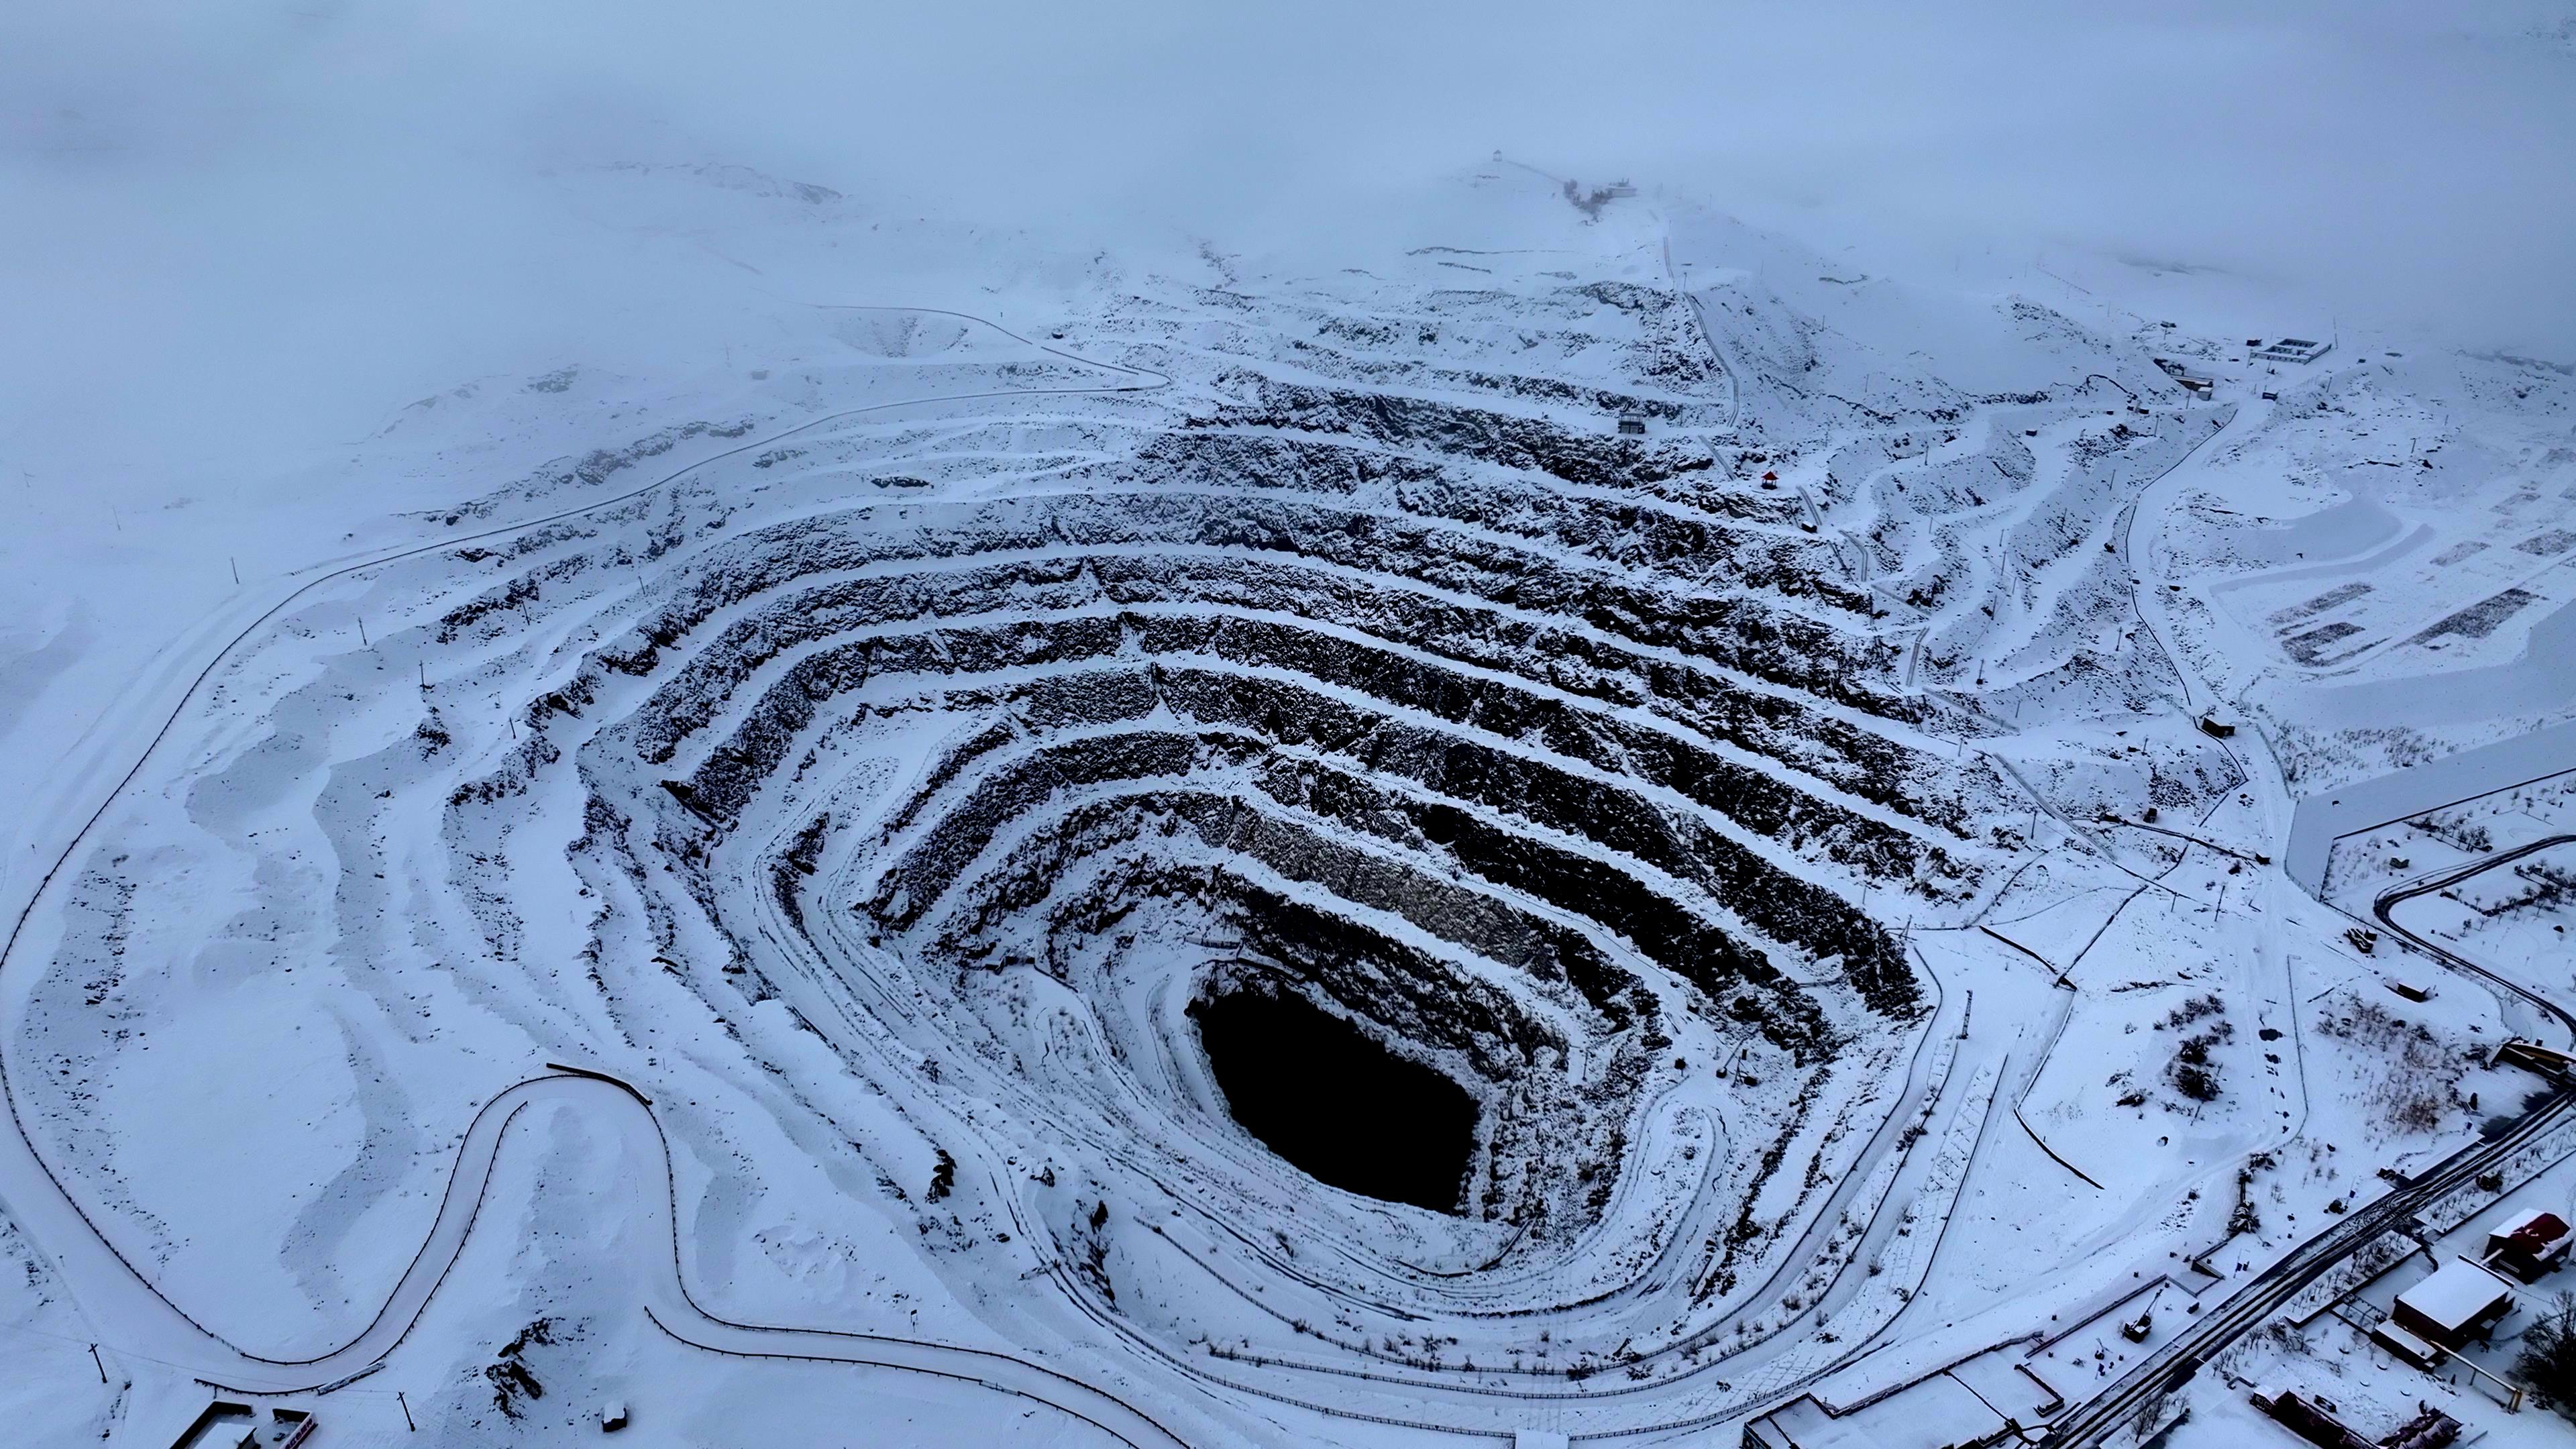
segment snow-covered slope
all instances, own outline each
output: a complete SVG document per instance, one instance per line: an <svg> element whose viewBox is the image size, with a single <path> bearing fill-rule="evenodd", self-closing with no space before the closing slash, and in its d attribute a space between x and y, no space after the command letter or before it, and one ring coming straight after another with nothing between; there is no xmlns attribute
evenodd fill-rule
<svg viewBox="0 0 2576 1449"><path fill-rule="evenodd" d="M708 1321L856 1332L988 1351L1086 1383L1189 1443L1715 1425L1858 1359L2084 1299L2139 1263L2286 1226L2244 1216L2253 1157L2333 1139L2418 1154L2468 1131L2450 1101L2488 1080L2448 1054L2521 1008L2460 999L2428 1010L2440 1070L2344 1000L2329 918L2269 870L2298 776L2347 722L2258 672L2221 625L2330 584L2210 501L2269 455L2360 447L2354 409L2423 405L2436 383L2332 368L2296 391L2178 328L1862 274L1674 197L1594 196L1501 162L1461 178L1414 240L1346 266L1209 245L1057 277L1045 326L934 306L777 304L778 343L714 381L660 392L584 365L468 384L396 413L347 465L406 469L400 503L224 609L141 690L32 837L62 849L0 971L9 1098L37 1158L0 1163L0 1197L59 1190L173 1307L250 1356L326 1358L402 1302L422 1320L391 1361L452 1437L531 1407L503 1360L648 1406L778 1391L636 1325L656 1299L600 1243L658 1256L661 1128L680 1284ZM1480 1111L1456 1212L1370 1200L1308 1178L1234 1123L1192 1025L1192 1004L1240 991L1296 995L1465 1087ZM2462 428L2535 481L2490 484L2492 527L2552 539L2565 379L2522 363L2468 361L2453 374L2496 406ZM67 735L33 681L78 677L83 626L50 618L7 661L29 738ZM830 194L728 169L686 177L829 228L880 225ZM2290 526L2322 556L2382 548L2400 499ZM649 1099L650 1121L584 1106L553 1064L613 1074ZM438 1249L462 1162L509 1210ZM649 212L672 176L584 178L592 205ZM2518 664L2492 625L2475 663L2552 680L2543 622ZM2287 1212L2369 1180L2315 1157ZM457 1259L449 1287L404 1297L423 1242ZM2287 748L2197 728L2250 707ZM2372 1138L2357 1124L2429 1092L2430 1116ZM2412 668L2399 621L2377 635L2379 681ZM945 244L929 230L872 244L899 258ZM2453 461L2406 474L2427 509ZM985 1434L989 1403L938 1431Z"/></svg>

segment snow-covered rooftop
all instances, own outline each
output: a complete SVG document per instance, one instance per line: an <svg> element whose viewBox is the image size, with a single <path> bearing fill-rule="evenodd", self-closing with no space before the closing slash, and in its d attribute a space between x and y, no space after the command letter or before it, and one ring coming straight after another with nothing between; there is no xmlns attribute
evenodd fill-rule
<svg viewBox="0 0 2576 1449"><path fill-rule="evenodd" d="M2530 1207L2518 1211L2491 1228L2492 1237L2503 1238L2527 1236L2536 1244L2545 1244L2564 1237L2568 1231L2568 1225L2560 1215L2544 1208Z"/></svg>
<svg viewBox="0 0 2576 1449"><path fill-rule="evenodd" d="M2464 1329L2492 1312L2500 1302L2512 1301L2512 1284L2484 1267L2463 1259L2453 1259L2399 1295L2397 1302L2430 1322L2452 1331Z"/></svg>

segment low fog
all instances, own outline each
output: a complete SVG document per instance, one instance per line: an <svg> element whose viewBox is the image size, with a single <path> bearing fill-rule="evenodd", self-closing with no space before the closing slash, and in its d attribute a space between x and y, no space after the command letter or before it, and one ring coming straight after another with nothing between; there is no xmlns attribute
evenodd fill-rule
<svg viewBox="0 0 2576 1449"><path fill-rule="evenodd" d="M2265 6L1513 4L1225 6L441 3L88 6L41 0L0 18L0 260L11 344L0 378L0 464L28 473L255 469L262 446L323 441L449 381L603 350L686 355L723 332L685 293L754 282L700 248L597 224L547 174L624 163L732 163L833 188L887 217L1016 230L1067 257L1204 235L1234 246L1382 221L1412 195L1500 150L1566 174L1631 180L1888 266L2002 276L2042 255L2230 271L2308 299L2321 316L2461 346L2576 361L2576 4L2553 0L2462 8L2347 0Z"/></svg>

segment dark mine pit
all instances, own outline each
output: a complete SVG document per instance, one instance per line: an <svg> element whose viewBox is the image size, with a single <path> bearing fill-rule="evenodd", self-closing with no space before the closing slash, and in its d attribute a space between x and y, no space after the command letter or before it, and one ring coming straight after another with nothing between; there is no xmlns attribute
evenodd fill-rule
<svg viewBox="0 0 2576 1449"><path fill-rule="evenodd" d="M1190 1009L1211 1066L1236 1121L1283 1159L1322 1182L1364 1196L1456 1214L1474 1141L1477 1104L1456 1082L1434 1069L1392 1054L1356 1027L1292 994L1273 995L1247 988L1194 1003Z"/></svg>

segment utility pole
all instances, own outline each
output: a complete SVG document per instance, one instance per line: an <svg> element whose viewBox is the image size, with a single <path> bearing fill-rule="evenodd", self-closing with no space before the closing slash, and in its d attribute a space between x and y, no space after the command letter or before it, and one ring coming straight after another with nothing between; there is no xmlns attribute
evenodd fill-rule
<svg viewBox="0 0 2576 1449"><path fill-rule="evenodd" d="M227 559L230 564L233 580L237 587L242 583L239 575L237 557L231 557Z"/></svg>
<svg viewBox="0 0 2576 1449"><path fill-rule="evenodd" d="M417 1433L417 1428L408 1409L407 1400L402 1391L397 1390L397 1399L405 1418L408 1432Z"/></svg>
<svg viewBox="0 0 2576 1449"><path fill-rule="evenodd" d="M363 620L363 615L358 615L357 620L357 626L361 636L362 648L372 647L369 643Z"/></svg>
<svg viewBox="0 0 2576 1449"><path fill-rule="evenodd" d="M103 1385L109 1382L108 1377L105 1373L102 1360L99 1355L97 1345L92 1343L89 1348Z"/></svg>

